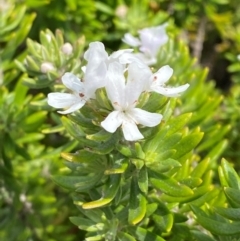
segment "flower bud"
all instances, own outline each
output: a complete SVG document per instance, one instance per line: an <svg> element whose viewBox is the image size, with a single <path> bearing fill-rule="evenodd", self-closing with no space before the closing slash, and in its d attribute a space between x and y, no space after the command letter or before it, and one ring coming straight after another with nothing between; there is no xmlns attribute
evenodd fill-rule
<svg viewBox="0 0 240 241"><path fill-rule="evenodd" d="M61 48L61 50L64 54L69 55L72 53L73 49L72 45L69 43L65 43Z"/></svg>
<svg viewBox="0 0 240 241"><path fill-rule="evenodd" d="M121 5L117 7L115 13L119 18L125 18L127 14L128 10L127 6L125 5Z"/></svg>
<svg viewBox="0 0 240 241"><path fill-rule="evenodd" d="M42 73L46 73L50 71L55 69L55 68L52 63L48 62L44 62L46 63L42 63L41 66L41 71Z"/></svg>

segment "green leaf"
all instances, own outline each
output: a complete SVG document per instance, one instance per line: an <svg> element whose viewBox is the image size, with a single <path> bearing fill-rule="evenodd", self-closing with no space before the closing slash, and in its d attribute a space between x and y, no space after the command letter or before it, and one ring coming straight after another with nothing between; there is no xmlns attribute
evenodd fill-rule
<svg viewBox="0 0 240 241"><path fill-rule="evenodd" d="M39 111L37 112L32 114L25 119L21 123L22 126L25 131L28 132L37 131L44 122L47 116L47 112L45 111Z"/></svg>
<svg viewBox="0 0 240 241"><path fill-rule="evenodd" d="M43 134L37 133L30 133L28 134L24 134L26 135L22 137L16 140L16 141L18 144L31 143L38 141L44 138L45 136Z"/></svg>
<svg viewBox="0 0 240 241"><path fill-rule="evenodd" d="M222 140L224 136L231 128L231 126L229 125L224 126L218 125L219 126L214 126L214 131L210 136L206 135L206 139L205 137L202 143L201 143L197 149L199 151L207 150L214 146L215 145Z"/></svg>
<svg viewBox="0 0 240 241"><path fill-rule="evenodd" d="M61 153L61 156L65 159L71 162L86 163L91 163L91 162L96 160L99 159L99 155L96 154L86 149L82 149L75 153Z"/></svg>
<svg viewBox="0 0 240 241"><path fill-rule="evenodd" d="M193 190L193 194L185 197L177 196L172 196L165 194L162 195L162 200L167 202L174 203L174 202L177 203L177 202L182 203L190 202L191 201L196 200L200 197L212 190L212 187L208 185L206 186L202 186L198 187Z"/></svg>
<svg viewBox="0 0 240 241"><path fill-rule="evenodd" d="M218 189L214 189L211 187L209 187L209 191L204 194L205 195L200 196L196 199L190 202L185 205L180 209L182 212L186 212L190 211L190 205L202 206L206 203L208 203L217 198L218 198L219 194L219 190ZM197 193L196 191L195 193Z"/></svg>
<svg viewBox="0 0 240 241"><path fill-rule="evenodd" d="M176 117L177 116L175 116L167 122L167 125L169 128L167 135L168 136L169 136L175 133L183 128L187 123L191 117L192 115L192 113L185 113L187 114L183 114Z"/></svg>
<svg viewBox="0 0 240 241"><path fill-rule="evenodd" d="M190 188L186 186L181 184L174 179L158 173L157 175L153 175L154 177L150 177L150 181L154 187L162 191L162 192L174 197L181 197L190 196L194 194L194 193ZM152 176L152 173L150 175Z"/></svg>
<svg viewBox="0 0 240 241"><path fill-rule="evenodd" d="M142 145L141 147L140 143L136 142L135 145L136 157L140 159L144 159L145 158L145 154L143 150L142 149Z"/></svg>
<svg viewBox="0 0 240 241"><path fill-rule="evenodd" d="M139 241L164 241L166 240L162 238L154 233L151 232L146 229L145 229L141 227L137 227L135 230L135 234L137 237Z"/></svg>
<svg viewBox="0 0 240 241"><path fill-rule="evenodd" d="M84 137L85 135L85 133L81 127L73 122L73 121L70 120L66 117L64 115L61 119L64 126L68 132L68 133L74 137L78 138L80 137Z"/></svg>
<svg viewBox="0 0 240 241"><path fill-rule="evenodd" d="M210 162L210 158L206 158L208 159L205 159L199 163L198 164L193 170L191 174L192 177L201 178L208 168L210 168L209 166Z"/></svg>
<svg viewBox="0 0 240 241"><path fill-rule="evenodd" d="M121 180L121 174L115 174L117 175L112 175L110 180L107 184L106 186L106 190L103 194L103 195L100 199L93 201L85 203L83 203L82 208L85 209L89 209L96 208L107 205L108 204L113 200L116 195L116 194L118 191Z"/></svg>
<svg viewBox="0 0 240 241"><path fill-rule="evenodd" d="M115 174L120 173L124 173L128 167L129 163L128 159L122 159L115 161L115 159L113 165L108 169L105 170L104 174L107 175Z"/></svg>
<svg viewBox="0 0 240 241"><path fill-rule="evenodd" d="M78 226L79 229L85 230L89 232L93 232L98 231L103 229L104 225L103 223L98 223L96 224L92 221L88 219L80 217L71 217L69 218L72 223L77 226Z"/></svg>
<svg viewBox="0 0 240 241"><path fill-rule="evenodd" d="M228 219L236 221L240 221L240 208L229 208L217 207L213 207L216 212L222 216Z"/></svg>
<svg viewBox="0 0 240 241"><path fill-rule="evenodd" d="M117 144L116 145L116 149L123 155L127 157L133 157L135 152L136 151L129 146L123 145L119 143Z"/></svg>
<svg viewBox="0 0 240 241"><path fill-rule="evenodd" d="M228 183L229 187L235 188L239 190L240 190L240 179L238 175L232 166L224 159L222 159L221 164L222 168L225 178Z"/></svg>
<svg viewBox="0 0 240 241"><path fill-rule="evenodd" d="M219 142L215 147L211 149L210 154L209 152L205 158L210 158L211 160L211 164L212 162L214 165L214 160L215 162L227 147L228 145L228 140L223 140Z"/></svg>
<svg viewBox="0 0 240 241"><path fill-rule="evenodd" d="M35 79L26 77L23 78L23 83L27 86L32 89L40 89L48 87L52 85L53 81L48 80L46 76L44 75L43 75L39 76L39 77Z"/></svg>
<svg viewBox="0 0 240 241"><path fill-rule="evenodd" d="M203 136L204 133L203 132L199 132L199 130L197 130L191 134L184 137L180 142L175 145L174 149L178 150L177 151L173 157L173 159L179 160L178 159L181 157L194 149L201 140Z"/></svg>
<svg viewBox="0 0 240 241"><path fill-rule="evenodd" d="M92 121L92 116L88 118L83 115L83 114L79 112L80 113L75 113L75 115L70 115L69 118L71 120L78 125L85 128L94 129L96 126L95 127ZM85 109L81 109L82 112L87 111L89 114L89 109L86 110L86 106L85 108L83 107ZM102 133L108 134L103 131L103 132L98 133L100 134L104 134ZM90 134L89 136L90 138L88 139L91 139L91 136ZM92 137L94 140L94 136L92 136Z"/></svg>
<svg viewBox="0 0 240 241"><path fill-rule="evenodd" d="M191 188L193 188L197 187L202 183L202 179L195 177L197 178L192 177L188 177L188 178L183 179L179 181L181 183Z"/></svg>
<svg viewBox="0 0 240 241"><path fill-rule="evenodd" d="M146 166L144 165L140 170L138 174L138 184L140 189L143 193L147 193L148 191L148 171Z"/></svg>
<svg viewBox="0 0 240 241"><path fill-rule="evenodd" d="M157 155L155 159L157 161L150 162L146 162L147 167L151 169L152 170L157 171L161 173L166 172L172 169L177 167L181 167L181 164L177 161L173 159L170 158L163 160L162 161L160 157L159 159Z"/></svg>
<svg viewBox="0 0 240 241"><path fill-rule="evenodd" d="M179 150L176 148L177 144L182 142L181 137L182 139L182 134L178 133L176 133L168 137L166 137L160 141L158 139L158 146L156 152L159 153L172 149L174 149Z"/></svg>
<svg viewBox="0 0 240 241"><path fill-rule="evenodd" d="M205 214L201 209L196 206L191 206L192 209L197 218L197 220L199 223L201 225L206 229L215 234L220 235L235 235L240 234L240 228L239 230L240 224L240 222L231 222L233 223L227 222L221 222L214 219L213 219Z"/></svg>
<svg viewBox="0 0 240 241"><path fill-rule="evenodd" d="M14 101L16 105L21 106L23 104L26 97L26 96L28 89L27 87L23 85L22 77L18 82L15 88L15 96Z"/></svg>
<svg viewBox="0 0 240 241"><path fill-rule="evenodd" d="M114 9L113 9L107 4L105 4L99 1L96 1L95 3L95 7L102 12L109 15L113 16L115 14Z"/></svg>
<svg viewBox="0 0 240 241"><path fill-rule="evenodd" d="M240 208L240 190L228 187L226 187L225 186L224 191L230 202L233 207L235 207Z"/></svg>
<svg viewBox="0 0 240 241"><path fill-rule="evenodd" d="M153 213L152 218L155 223L157 227L159 227L162 232L170 232L172 228L174 219L173 218L173 214L169 213L170 214L162 215L154 214Z"/></svg>
<svg viewBox="0 0 240 241"><path fill-rule="evenodd" d="M201 231L193 230L190 231L192 235L196 238L196 241L215 241L215 239L214 239Z"/></svg>
<svg viewBox="0 0 240 241"><path fill-rule="evenodd" d="M136 239L131 235L125 232L118 232L118 237L119 241L136 241Z"/></svg>
<svg viewBox="0 0 240 241"><path fill-rule="evenodd" d="M142 194L140 189L139 189L137 177L133 176L132 179L131 183L130 196L129 207L128 220L130 224L135 225L140 222L141 222L144 217L146 213L146 206L147 202L145 196Z"/></svg>
<svg viewBox="0 0 240 241"><path fill-rule="evenodd" d="M99 174L94 173L93 175L81 176L54 176L53 179L54 182L63 187L71 190L84 191L88 190L94 186L101 178L103 174L104 173L97 173Z"/></svg>
<svg viewBox="0 0 240 241"><path fill-rule="evenodd" d="M99 132L89 135L86 135L86 138L90 140L99 141L105 141L109 140L112 136L112 133L110 133L106 131L103 129L104 130L100 130Z"/></svg>

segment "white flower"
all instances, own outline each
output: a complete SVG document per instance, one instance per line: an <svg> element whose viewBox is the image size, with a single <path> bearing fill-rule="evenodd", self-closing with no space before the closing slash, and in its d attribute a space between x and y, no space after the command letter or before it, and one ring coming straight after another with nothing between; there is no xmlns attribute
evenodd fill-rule
<svg viewBox="0 0 240 241"><path fill-rule="evenodd" d="M106 76L109 64L113 62L119 62L121 65L121 69L125 69L126 65L133 62L138 62L139 65L143 64L142 63L138 58L131 53L133 51L132 49L128 49L120 50L114 52L109 56L107 52L105 50L103 43L99 42L93 42L89 44L89 47L86 53L85 51L84 57L88 62L86 66L82 67L82 71L83 70L85 74L84 78L84 82L88 83L94 81L94 86L92 85L93 89L95 86L95 89L103 87L106 85Z"/></svg>
<svg viewBox="0 0 240 241"><path fill-rule="evenodd" d="M142 53L138 53L137 56L148 65L154 64L157 61L156 56L161 46L167 42L168 40L168 36L167 36L165 28L166 28L166 24L155 27L147 28L138 31L139 35L139 39L134 37L129 33L125 34L123 40L122 38L123 41L131 46L135 47L139 47L139 48Z"/></svg>
<svg viewBox="0 0 240 241"><path fill-rule="evenodd" d="M88 98L88 96L86 96L86 93L84 83L79 80L76 76L70 73L65 73L62 78L62 81L65 86L73 92L71 93L49 93L48 96L48 104L53 107L56 108L63 108L67 110L63 111L58 111L59 113L64 114L68 114L73 112L81 108L86 102Z"/></svg>
<svg viewBox="0 0 240 241"><path fill-rule="evenodd" d="M165 86L165 83L169 80L173 73L173 69L167 65L162 67L155 73L153 74L152 75L149 79L148 88L149 91L153 91L168 97L175 97L186 90L189 86L189 84L182 85L177 87L169 87Z"/></svg>
<svg viewBox="0 0 240 241"><path fill-rule="evenodd" d="M158 125L162 119L162 115L155 113L151 113L141 109L135 107L137 103L139 97L142 92L143 87L143 83L137 80L137 83L133 75L136 71L133 69L138 68L137 64L133 63L128 66L129 70L127 82L126 84L125 81L124 73L121 66L118 62L112 62L109 66L107 77L107 81L106 88L107 94L115 110L108 115L105 120L101 122L101 126L110 133L114 133L118 127L122 127L123 134L125 139L129 141L135 141L143 138L143 136L138 129L137 124L141 124L145 126L152 127Z"/></svg>

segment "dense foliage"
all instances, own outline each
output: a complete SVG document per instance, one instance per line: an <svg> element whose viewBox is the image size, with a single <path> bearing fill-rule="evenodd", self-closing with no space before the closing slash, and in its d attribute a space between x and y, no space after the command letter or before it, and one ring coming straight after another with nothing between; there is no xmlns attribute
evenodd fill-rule
<svg viewBox="0 0 240 241"><path fill-rule="evenodd" d="M184 0L171 1L159 0L78 1L74 0L28 0L24 1L0 0L0 225L0 240L7 241L43 240L56 241L66 240L151 241L155 240L188 241L235 241L240 240L240 172L239 112L240 88L240 6L237 0L188 1ZM144 138L132 141L126 141L120 127L112 134L100 125L115 108L109 99L108 89L98 88L95 99L78 110L63 116L49 105L49 93L67 92L62 80L63 73L70 72L80 79L87 79L87 72L83 71L88 61L86 52L93 41L103 43L109 56L118 50L130 48L122 39L127 32L137 37L139 30L165 24L168 41L161 46L150 69L154 74L162 67L168 65L173 69L173 74L166 85L176 87L189 83L189 87L177 96L171 97L153 92L143 92L137 104L137 108L163 115L160 124L150 127L138 126ZM135 46L134 53L141 51Z"/></svg>

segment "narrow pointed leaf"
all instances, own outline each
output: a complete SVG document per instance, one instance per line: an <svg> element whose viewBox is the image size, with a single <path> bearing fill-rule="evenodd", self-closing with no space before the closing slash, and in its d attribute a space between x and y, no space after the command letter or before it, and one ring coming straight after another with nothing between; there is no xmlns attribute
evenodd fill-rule
<svg viewBox="0 0 240 241"><path fill-rule="evenodd" d="M162 174L157 174L157 176L153 177L150 178L150 181L154 187L171 196L177 197L181 197L190 196L194 194L194 193L190 188L185 185L183 185L176 181L175 179L171 178L168 177Z"/></svg>
<svg viewBox="0 0 240 241"><path fill-rule="evenodd" d="M129 207L128 220L130 224L135 225L141 221L144 217L146 213L146 206L147 202L145 197L144 196L141 192L140 187L139 189L137 177L132 177L130 193L130 202Z"/></svg>
<svg viewBox="0 0 240 241"><path fill-rule="evenodd" d="M240 234L240 222L231 222L233 223L227 222L221 222L211 218L212 217L208 217L205 213L203 216L203 211L199 208L196 206L191 206L192 209L197 218L197 220L199 223L201 225L206 229L210 231L215 234L220 235L235 235Z"/></svg>
<svg viewBox="0 0 240 241"><path fill-rule="evenodd" d="M115 174L117 175L112 175L112 177L106 188L106 191L101 198L95 201L88 202L83 204L82 207L84 209L90 209L99 207L104 206L108 204L113 200L115 196L118 191L121 180L121 174Z"/></svg>
<svg viewBox="0 0 240 241"><path fill-rule="evenodd" d="M240 208L228 208L218 207L214 207L214 210L221 215L226 218L232 220L236 221L240 221Z"/></svg>

